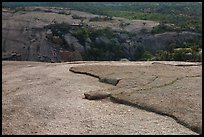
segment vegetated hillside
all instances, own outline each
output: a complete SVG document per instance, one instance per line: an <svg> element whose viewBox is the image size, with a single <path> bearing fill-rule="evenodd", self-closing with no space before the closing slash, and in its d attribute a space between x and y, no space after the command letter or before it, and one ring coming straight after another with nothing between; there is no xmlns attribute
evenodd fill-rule
<svg viewBox="0 0 204 137"><path fill-rule="evenodd" d="M149 20L153 20L158 21L162 23L168 23L173 24L178 27L176 28L179 30L191 30L195 31L202 32L202 3L196 2L3 2L2 5L5 6L13 6L11 7L20 6L56 6L70 8L81 11L88 12L95 14L111 16L122 17L133 20L136 19Z"/></svg>
<svg viewBox="0 0 204 137"><path fill-rule="evenodd" d="M168 22L164 22L144 20L131 20L109 16L101 16L73 10L74 7L79 9L85 5L87 5L87 11L92 8L94 9L101 4L95 3L64 3L63 7L68 7L74 4L72 9L68 8L31 7L15 7L15 3L13 8L3 8L2 15L2 59L13 60L27 60L53 62L83 60L119 60L122 58L126 58L130 60L173 60L196 61L201 61L202 51L202 34L198 31L187 29L183 29L174 24L169 24ZM113 10L118 10L122 11L121 7L126 7L131 6L130 3L100 3L106 7L119 7L121 8L113 8ZM48 6L62 6L62 3L56 3L42 3ZM104 12L104 8L98 8L99 11ZM143 3L138 3L141 7L146 5ZM9 5L3 4L4 7ZM40 3L33 3L34 5ZM132 16L129 13L128 16ZM149 6L152 7L151 3Z"/></svg>

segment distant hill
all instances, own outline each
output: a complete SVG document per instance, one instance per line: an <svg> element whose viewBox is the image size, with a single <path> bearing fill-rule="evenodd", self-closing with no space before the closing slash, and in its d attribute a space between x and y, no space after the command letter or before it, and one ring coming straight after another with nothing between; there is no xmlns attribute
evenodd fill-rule
<svg viewBox="0 0 204 137"><path fill-rule="evenodd" d="M51 4L51 2L2 2L2 6L12 7L25 6L46 6Z"/></svg>
<svg viewBox="0 0 204 137"><path fill-rule="evenodd" d="M132 20L151 20L158 21L162 23L168 23L173 24L179 28L179 30L187 30L199 32L202 32L202 3L196 2L4 2L3 1L2 6L14 7L21 6L48 6L61 7L70 8L81 11L88 12L93 14L104 15L112 17L114 16L117 17L121 17L126 18Z"/></svg>
<svg viewBox="0 0 204 137"><path fill-rule="evenodd" d="M2 60L26 60L52 62L68 61L83 60L120 60L121 58L125 58L129 60L182 60L199 61L201 58L202 38L202 34L189 31L176 31L173 26L170 28L166 28L168 24L158 25L159 22L143 20L129 20L122 18L110 18L106 16L99 16L95 14L91 14L86 12L80 12L76 10L72 10L59 7L18 7L10 9L3 7L2 18ZM173 50L177 48L185 48L181 50ZM157 50L168 50L166 51L161 51L157 54Z"/></svg>

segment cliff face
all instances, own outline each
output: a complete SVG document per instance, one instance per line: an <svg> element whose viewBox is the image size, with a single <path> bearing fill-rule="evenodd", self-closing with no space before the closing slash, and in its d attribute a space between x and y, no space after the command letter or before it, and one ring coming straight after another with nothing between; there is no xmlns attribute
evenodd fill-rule
<svg viewBox="0 0 204 137"><path fill-rule="evenodd" d="M122 56L117 58L127 58L132 60L137 49L138 45L143 45L145 49L153 53L159 49L163 49L173 42L182 42L193 39L202 35L190 32L183 32L179 33L173 32L168 32L161 34L153 35L149 33L154 26L158 25L158 22L148 21L129 21L119 18L114 18L111 20L107 20L103 21L104 17L99 21L90 21L96 17L100 18L99 16L82 12L72 10L68 9L56 8L34 7L29 7L29 8L18 11L7 9L2 9L2 60L25 60L34 61L53 62L83 60L83 56L87 54L90 49L94 49L93 51L97 54L94 48L93 44L101 45L104 47L108 45L118 45L111 50L107 49L104 56L110 60L119 54L111 53L114 51L122 52ZM93 36L95 37L86 36L85 40L76 37L71 34L77 29L75 28L82 28L85 26L92 28L97 28L110 27L117 36L111 38L105 35L103 36ZM56 28L54 32L46 27L55 24L64 23L71 25L73 29L62 28L65 34L58 35L62 32ZM147 29L147 33L140 33L143 28ZM134 36L130 36L126 33L132 33L137 34ZM143 22L147 22L144 27ZM62 52L67 53L62 55Z"/></svg>

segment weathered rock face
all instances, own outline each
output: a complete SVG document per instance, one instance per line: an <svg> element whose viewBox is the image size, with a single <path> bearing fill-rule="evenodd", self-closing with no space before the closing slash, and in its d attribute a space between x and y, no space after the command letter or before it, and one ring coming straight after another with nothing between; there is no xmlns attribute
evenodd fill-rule
<svg viewBox="0 0 204 137"><path fill-rule="evenodd" d="M21 134L30 134L34 135L39 134L60 134L73 134L120 134L124 135L131 134L146 135L151 134L166 135L170 134L189 135L196 135L198 134L181 125L171 118L152 113L136 108L109 102L108 97L112 96L112 92L110 90L115 87L109 84L104 84L97 81L97 79L85 75L69 73L69 68L72 67L92 65L94 69L92 70L98 69L94 65L117 65L117 69L122 67L121 72L113 71L117 76L123 74L129 75L142 74L140 71L128 71L131 73L125 73L123 65L127 66L128 69L138 67L132 64L135 62L129 62L126 64L123 62L77 62L77 64L69 63L56 64L33 62L2 61L2 135ZM161 90L161 94L153 96L154 92L141 91L150 98L136 96L135 100L139 99L142 101L146 102L155 98L158 102L158 108L160 108L161 101L157 98L168 92L172 92L172 90L165 91ZM194 83L182 84L185 93L184 86L197 86L197 81L191 81ZM104 99L97 101L89 101L83 98L90 99ZM193 96L188 96L186 102L190 102ZM144 79L147 75L139 77L135 77L139 80ZM190 105L187 107L182 107L182 109L189 108L195 109ZM175 99L168 105L174 105L171 103L178 103ZM164 99L162 103L167 101L172 96ZM139 66L144 66L141 64L145 64L148 62L141 62ZM180 102L177 104L185 104L187 103ZM176 98L183 97L183 96L175 96ZM154 75L154 72L148 71L149 72ZM112 71L105 68L106 71ZM88 133L87 130L93 130ZM104 71L104 67L100 70ZM202 79L198 84L202 83ZM194 90L190 90L195 94ZM178 105L173 106L178 108ZM173 85L171 86L177 88L177 87Z"/></svg>
<svg viewBox="0 0 204 137"><path fill-rule="evenodd" d="M80 53L84 53L84 49L85 50L83 46L79 43L78 39L73 36L69 33L65 35L64 38L67 44L75 50L79 51Z"/></svg>
<svg viewBox="0 0 204 137"><path fill-rule="evenodd" d="M58 15L55 17L49 15L49 12L37 14L35 10L34 12L24 13L19 12L14 14L14 13L7 12L3 13L2 26L2 59L7 60L22 60L37 61L56 62L60 61L62 57L63 58L59 52L60 47L64 44L63 40L61 37L54 35L52 31L44 29L45 26L52 23L53 19L57 18L56 20L60 21L65 20L62 15ZM80 44L76 38L72 36L67 34L65 36L65 40L70 48L70 50L76 50L76 54L84 53L84 47ZM81 60L81 55L75 59L74 59L70 51L72 59L64 59L66 60Z"/></svg>
<svg viewBox="0 0 204 137"><path fill-rule="evenodd" d="M101 62L94 65L85 65L75 66L69 69L71 70L69 71L80 74L84 74L98 78L100 82L103 82L114 85L114 87L110 89L105 90L97 90L92 92L84 93L85 97L86 98L91 100L96 99L102 99L109 96L112 101L136 107L159 114L171 117L181 124L195 132L202 134L202 77L202 63L195 63L172 61L163 61L159 62L157 61L153 62L123 62L105 63ZM123 64L121 66L118 64Z"/></svg>
<svg viewBox="0 0 204 137"><path fill-rule="evenodd" d="M62 38L58 36L54 35L52 31L48 29L48 30L44 28L46 26L50 24L52 24L55 19L60 22L66 19L63 14L53 14L48 11L47 12L41 11L43 9L38 9L40 10L27 12L21 13L23 12L12 13L8 11L3 13L2 16L2 59L7 60L24 60L31 61L54 62L60 62L61 60L61 55L59 52L60 47L64 44L64 42ZM80 50L78 51L83 52L83 49L81 49L81 44L80 46L77 42L75 50ZM74 60L80 60L78 59L71 59Z"/></svg>
<svg viewBox="0 0 204 137"><path fill-rule="evenodd" d="M102 36L101 37L97 37L95 40L95 43L100 46L104 45L111 44L110 40L106 37Z"/></svg>
<svg viewBox="0 0 204 137"><path fill-rule="evenodd" d="M41 27L41 29L37 28L28 28L24 30L23 28L25 28L27 24L20 23L22 22L20 21L16 21L11 19L10 21L3 21L3 27L4 25L2 32L2 38L3 46L2 44L3 59L5 58L9 60L21 60L42 61L49 61L53 60L57 61L59 57L56 52L55 48L58 44L53 43L47 40L45 32ZM16 53L17 55L12 54L12 53ZM13 27L8 27L11 26ZM4 56L6 55L7 57Z"/></svg>
<svg viewBox="0 0 204 137"><path fill-rule="evenodd" d="M78 42L78 38L77 40L75 37L68 33L68 34L65 35L64 38L67 44L70 45L71 45Z"/></svg>
<svg viewBox="0 0 204 137"><path fill-rule="evenodd" d="M176 43L180 44L184 42L185 41L193 40L195 38L201 37L201 34L197 33L189 32L184 32L186 31L178 33L176 32L168 32L160 34L153 35L149 36L146 36L142 38L142 45L144 45L145 49L153 53L157 52L156 51L156 50L160 50L164 49L172 43Z"/></svg>
<svg viewBox="0 0 204 137"><path fill-rule="evenodd" d="M80 53L79 54L79 50L78 52L77 50L72 52L70 51L60 51L61 60L65 62L67 62L70 61L68 62L73 61L82 61L82 57Z"/></svg>
<svg viewBox="0 0 204 137"><path fill-rule="evenodd" d="M126 58L127 58L131 60L134 58L135 48L136 45L138 45L138 43L135 44L135 46L132 44L126 43L122 43L121 46L125 48L123 48L124 50L125 55L126 53Z"/></svg>
<svg viewBox="0 0 204 137"><path fill-rule="evenodd" d="M129 60L134 60L134 56L138 49L138 46L143 45L145 50L155 53L158 49L163 49L168 46L172 43L182 43L185 41L192 40L198 37L200 37L203 35L197 33L189 32L184 31L179 33L175 32L168 32L161 34L152 35L149 33L139 33L135 30L129 31L132 28L126 29L129 27L140 24L140 25L136 27L138 30L145 27L150 30L150 27L154 27L156 24L152 22L148 22L144 26L142 21L132 21L124 26L119 27L119 30L130 32L134 32L137 35L130 35L126 32L116 31L113 33L116 34L112 39L108 35L90 36L83 37L84 41L82 41L79 37L74 35L75 28L70 31L66 30L68 28L62 28L62 30L66 32L61 32L57 29L54 31L46 27L55 24L68 24L73 27L74 24L79 24L81 19L73 19L72 16L74 14L81 15L85 18L96 15L94 15L76 11L72 11L72 13L67 14L63 9L51 8L45 9L41 8L31 8L29 12L21 11L14 13L8 10L3 12L2 17L2 59L7 60L24 60L35 61L56 62L60 62L62 57L59 50L70 51L70 53L76 50L79 54L84 55L88 54L88 51L92 50L92 53L97 55L102 52L104 52L101 55L103 59L108 60L118 60L117 56L121 56L118 58L126 58ZM109 23L112 29L121 25L112 26L111 22L107 21L105 22L103 21L93 25L100 26L104 24ZM112 22L120 24L123 20L119 21L119 19L115 18ZM87 22L88 26L92 26L94 22ZM80 60L77 58L75 59L64 59L67 60ZM74 25L74 27L85 27L78 25ZM89 57L94 60L95 58ZM62 25L57 27L63 27ZM100 53L96 53L97 50ZM102 27L106 27L105 25Z"/></svg>

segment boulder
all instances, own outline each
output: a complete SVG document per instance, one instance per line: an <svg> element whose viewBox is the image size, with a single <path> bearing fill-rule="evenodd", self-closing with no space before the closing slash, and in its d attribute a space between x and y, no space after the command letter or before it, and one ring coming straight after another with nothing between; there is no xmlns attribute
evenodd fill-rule
<svg viewBox="0 0 204 137"><path fill-rule="evenodd" d="M125 62L130 61L126 58L122 58L121 60L120 58L120 61L124 61Z"/></svg>
<svg viewBox="0 0 204 137"><path fill-rule="evenodd" d="M111 94L108 92L100 90L101 91L94 91L86 92L84 93L85 99L92 100L103 99L109 97Z"/></svg>
<svg viewBox="0 0 204 137"><path fill-rule="evenodd" d="M186 54L185 52L185 59L188 60L192 60L194 56L193 55L191 52L187 52Z"/></svg>
<svg viewBox="0 0 204 137"><path fill-rule="evenodd" d="M99 79L100 83L101 82L114 85L115 87L117 85L120 80L120 79L111 78L101 77Z"/></svg>

